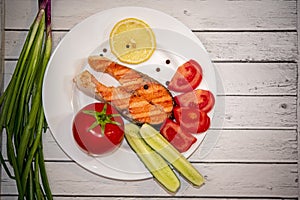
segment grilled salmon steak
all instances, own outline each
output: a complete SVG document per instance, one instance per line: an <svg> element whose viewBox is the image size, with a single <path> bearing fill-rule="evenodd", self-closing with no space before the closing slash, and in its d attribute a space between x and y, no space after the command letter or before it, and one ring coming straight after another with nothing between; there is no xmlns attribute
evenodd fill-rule
<svg viewBox="0 0 300 200"><path fill-rule="evenodd" d="M174 106L173 98L169 91L161 84L159 82L148 76L131 68L127 67L101 56L91 56L87 59L89 64L92 69L98 72L106 73L116 79L121 85L116 87L111 86L107 86L98 81L88 70L83 71L74 78L74 81L78 89L92 97L102 101L109 102L128 120L138 124L148 123L154 125L163 123L166 118L170 117Z"/></svg>

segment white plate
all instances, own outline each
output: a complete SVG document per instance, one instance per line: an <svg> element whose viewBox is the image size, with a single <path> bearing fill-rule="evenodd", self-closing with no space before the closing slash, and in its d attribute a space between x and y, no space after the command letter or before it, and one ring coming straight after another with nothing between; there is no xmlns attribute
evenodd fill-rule
<svg viewBox="0 0 300 200"><path fill-rule="evenodd" d="M158 11L146 8L136 7L120 7L100 12L86 19L74 27L62 40L53 53L50 59L44 79L43 90L43 101L46 118L52 134L56 141L65 153L77 163L86 169L94 173L105 177L122 180L138 180L152 177L151 175L130 148L125 140L117 151L107 155L99 157L93 157L88 155L79 149L75 143L72 134L71 129L73 117L76 112L85 105L96 100L85 95L76 89L72 81L75 75L87 67L87 56L95 54L103 54L111 59L115 59L111 53L108 43L109 34L114 24L120 20L129 17L133 17L141 19L148 23L153 30L155 34L157 42L157 49L153 55L147 62L137 65L131 67L144 73L158 80L163 84L172 77L178 66L189 59L196 59L201 65L204 73L203 80L198 88L209 89L215 96L216 92L216 84L214 68L205 49L197 37L184 25L176 19ZM206 133L195 135L198 141L183 155L188 157L197 149L206 134ZM96 74L100 81L106 84L110 84L112 80L104 74ZM166 64L168 58L172 63ZM212 119L213 110L209 113ZM160 68L158 73L156 68ZM104 47L107 51L103 52Z"/></svg>

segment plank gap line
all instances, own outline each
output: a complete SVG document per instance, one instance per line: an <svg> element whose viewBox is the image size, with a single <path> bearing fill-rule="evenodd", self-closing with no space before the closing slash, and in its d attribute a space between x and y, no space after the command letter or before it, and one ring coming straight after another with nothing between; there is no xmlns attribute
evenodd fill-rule
<svg viewBox="0 0 300 200"><path fill-rule="evenodd" d="M297 32L297 30L295 29L264 29L260 30L248 29L250 30L246 29L228 29L224 30L220 29L207 30L203 29L205 30L193 30L192 28L192 32L198 33L213 32L236 32L240 33L245 32L255 32L259 33L272 32Z"/></svg>
<svg viewBox="0 0 300 200"><path fill-rule="evenodd" d="M270 64L275 63L273 64L279 63L277 64L282 64L299 63L295 60L212 60L212 63L224 63L228 64L233 63L233 64L240 63L253 63L253 64L257 63L266 64ZM11 58L5 58L5 61L18 61L18 58L14 58L10 57Z"/></svg>
<svg viewBox="0 0 300 200"><path fill-rule="evenodd" d="M256 30L252 29L210 29L212 30L206 29L201 30L195 29L191 29L192 32L199 33L206 33L206 32L210 33L210 32L212 33L217 32L215 33L222 32L236 32L240 33L245 32L255 32L259 33L270 32L297 32L297 29L260 29ZM3 30L8 31L28 31L31 29L27 28L6 28ZM68 32L73 29L54 29L56 28L52 29L53 32Z"/></svg>

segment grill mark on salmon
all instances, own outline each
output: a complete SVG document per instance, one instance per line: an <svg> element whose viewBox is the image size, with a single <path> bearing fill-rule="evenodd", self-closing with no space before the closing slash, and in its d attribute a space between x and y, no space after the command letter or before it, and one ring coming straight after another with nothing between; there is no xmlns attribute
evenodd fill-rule
<svg viewBox="0 0 300 200"><path fill-rule="evenodd" d="M113 87L107 86L99 82L90 72L86 70L77 75L74 79L74 81L78 89L91 96L102 101L111 102L119 112L127 119L137 124L149 123L155 125L163 123L166 118L170 117L174 106L173 98L167 88L154 79L146 75L131 68L119 64L101 56L92 56L88 58L88 62L91 68L96 71L108 74L117 80L121 85L117 87Z"/></svg>

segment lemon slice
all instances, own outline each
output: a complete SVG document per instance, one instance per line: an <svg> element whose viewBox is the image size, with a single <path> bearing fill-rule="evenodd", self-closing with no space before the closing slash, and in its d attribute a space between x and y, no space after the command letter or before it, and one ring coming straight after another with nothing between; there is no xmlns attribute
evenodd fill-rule
<svg viewBox="0 0 300 200"><path fill-rule="evenodd" d="M139 19L133 18L127 18L118 22L113 28L110 34L110 45L112 53L122 62L130 64L138 64L143 62L147 60L151 57L153 53L156 48L156 43L155 36L151 28L143 21Z"/></svg>

